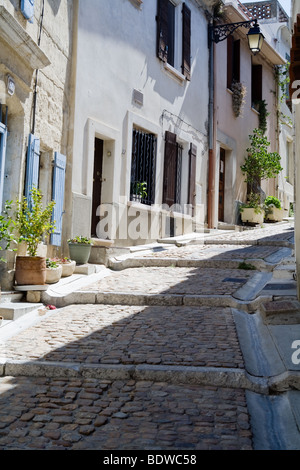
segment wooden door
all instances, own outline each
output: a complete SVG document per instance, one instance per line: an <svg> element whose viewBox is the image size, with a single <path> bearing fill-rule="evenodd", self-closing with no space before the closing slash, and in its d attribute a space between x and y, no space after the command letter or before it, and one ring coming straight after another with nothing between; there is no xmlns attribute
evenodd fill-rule
<svg viewBox="0 0 300 470"><path fill-rule="evenodd" d="M164 165L163 188L163 203L168 205L170 207L175 203L176 195L176 184L177 162L177 154L176 135L166 130L165 140L166 138L165 145Z"/></svg>
<svg viewBox="0 0 300 470"><path fill-rule="evenodd" d="M99 221L99 216L96 215L98 206L101 204L101 196L102 176L103 154L103 140L95 138L94 162L93 185L92 208L92 214L91 233L92 237L96 237L96 228Z"/></svg>
<svg viewBox="0 0 300 470"><path fill-rule="evenodd" d="M220 221L224 221L224 203L225 183L225 150L222 148L220 148L220 156L219 177L219 203L218 220Z"/></svg>

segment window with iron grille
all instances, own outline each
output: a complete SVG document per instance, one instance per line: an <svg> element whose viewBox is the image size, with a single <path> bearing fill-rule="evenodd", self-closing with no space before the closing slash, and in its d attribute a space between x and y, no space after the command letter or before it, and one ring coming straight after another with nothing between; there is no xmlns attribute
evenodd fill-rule
<svg viewBox="0 0 300 470"><path fill-rule="evenodd" d="M131 174L130 201L137 201L149 205L154 204L155 194L155 175L156 153L156 147L157 139L155 135L137 129L133 129L132 153Z"/></svg>

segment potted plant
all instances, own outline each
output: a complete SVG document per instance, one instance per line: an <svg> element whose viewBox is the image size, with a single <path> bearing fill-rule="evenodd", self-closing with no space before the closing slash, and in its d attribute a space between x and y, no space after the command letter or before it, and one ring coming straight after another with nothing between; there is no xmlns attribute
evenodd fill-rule
<svg viewBox="0 0 300 470"><path fill-rule="evenodd" d="M58 260L62 268L62 277L66 277L71 276L74 272L76 265L76 261L66 257L63 258Z"/></svg>
<svg viewBox="0 0 300 470"><path fill-rule="evenodd" d="M70 258L75 261L76 261L76 264L84 264L88 262L90 255L92 243L92 241L90 238L82 236L76 236L73 238L68 240L69 252Z"/></svg>
<svg viewBox="0 0 300 470"><path fill-rule="evenodd" d="M264 134L264 130L257 128L253 130L253 134L249 136L251 146L246 149L247 153L244 164L240 167L245 177L245 181L247 184L247 198L249 202L246 206L247 207L257 214L262 211L261 181L265 179L274 178L282 169L280 164L281 156L276 152L269 152L268 148L270 144ZM243 217L247 217L245 213ZM257 224L261 222L253 222Z"/></svg>
<svg viewBox="0 0 300 470"><path fill-rule="evenodd" d="M62 266L56 261L52 259L46 258L46 283L49 284L55 283L59 281L62 275Z"/></svg>
<svg viewBox="0 0 300 470"><path fill-rule="evenodd" d="M269 196L264 200L266 218L267 220L276 221L282 221L284 214L284 212L279 199L273 196Z"/></svg>
<svg viewBox="0 0 300 470"><path fill-rule="evenodd" d="M252 224L262 224L264 220L265 213L263 207L260 203L260 194L250 193L248 197L248 201L240 206L240 210L242 222Z"/></svg>
<svg viewBox="0 0 300 470"><path fill-rule="evenodd" d="M46 257L41 256L37 256L38 245L42 242L47 241L48 236L55 228L55 221L52 220L52 211L56 201L51 201L44 209L42 202L42 194L37 188L33 188L30 192L31 196L29 202L25 196L17 204L15 226L18 234L17 238L19 243L26 242L29 255L21 256L16 255L16 261L15 280L18 285L42 285L46 283Z"/></svg>
<svg viewBox="0 0 300 470"><path fill-rule="evenodd" d="M131 183L131 190L132 200L141 202L141 200L146 198L147 196L147 182L140 182L136 181Z"/></svg>

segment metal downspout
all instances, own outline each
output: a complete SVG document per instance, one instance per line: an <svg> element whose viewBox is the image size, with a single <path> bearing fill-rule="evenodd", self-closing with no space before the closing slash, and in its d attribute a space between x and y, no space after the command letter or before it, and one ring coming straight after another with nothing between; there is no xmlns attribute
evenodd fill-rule
<svg viewBox="0 0 300 470"><path fill-rule="evenodd" d="M209 120L208 125L208 138L209 144L208 167L208 188L207 211L207 220L208 228L214 228L214 214L215 210L214 206L215 186L215 169L216 165L215 160L215 146L214 141L215 127L214 122L215 118L214 113L214 97L215 93L214 86L215 81L214 78L214 43L212 37L213 32L212 27L212 21L208 28L208 37L209 59L209 105L208 116Z"/></svg>

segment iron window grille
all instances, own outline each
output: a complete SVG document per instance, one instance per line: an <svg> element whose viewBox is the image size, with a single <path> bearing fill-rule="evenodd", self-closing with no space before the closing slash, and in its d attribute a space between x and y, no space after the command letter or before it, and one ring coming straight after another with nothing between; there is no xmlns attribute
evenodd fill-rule
<svg viewBox="0 0 300 470"><path fill-rule="evenodd" d="M155 135L141 131L137 129L133 129L132 155L131 170L131 176L130 199L132 201L137 201L149 205L154 204L155 196L155 178L156 156L157 139Z"/></svg>

